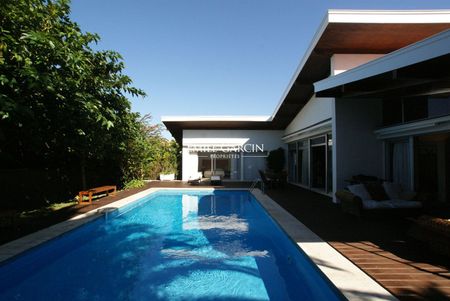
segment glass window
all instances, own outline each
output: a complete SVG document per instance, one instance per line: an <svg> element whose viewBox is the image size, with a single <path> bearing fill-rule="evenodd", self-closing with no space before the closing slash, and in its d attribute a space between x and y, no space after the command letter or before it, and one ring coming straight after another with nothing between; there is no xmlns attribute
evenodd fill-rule
<svg viewBox="0 0 450 301"><path fill-rule="evenodd" d="M326 141L325 136L321 136L319 137L318 137L311 139L311 145L323 144Z"/></svg>
<svg viewBox="0 0 450 301"><path fill-rule="evenodd" d="M333 183L332 164L332 147L333 145L332 136L330 133L327 138L328 138L327 149L327 192L332 192L333 190Z"/></svg>
<svg viewBox="0 0 450 301"><path fill-rule="evenodd" d="M435 96L428 96L410 97L402 99L383 99L383 125L387 126L397 124L429 118L433 118L448 115L450 115L450 96L446 95Z"/></svg>
<svg viewBox="0 0 450 301"><path fill-rule="evenodd" d="M298 146L298 148L308 147L308 139L300 141L297 142Z"/></svg>
<svg viewBox="0 0 450 301"><path fill-rule="evenodd" d="M288 146L288 180L291 182L296 182L297 180L297 173L296 175L297 167L297 148L296 143L290 143Z"/></svg>
<svg viewBox="0 0 450 301"><path fill-rule="evenodd" d="M203 177L209 178L212 175L216 175L221 176L222 179L240 180L241 176L241 165L240 163L241 157L240 153L230 152L231 153L216 152L218 153L206 152L198 152L198 171L203 173Z"/></svg>
<svg viewBox="0 0 450 301"><path fill-rule="evenodd" d="M428 99L428 117L437 117L446 115L450 115L450 96L444 97L445 96L439 97L433 96L432 98L431 95Z"/></svg>
<svg viewBox="0 0 450 301"><path fill-rule="evenodd" d="M252 181L259 178L260 177L259 173L259 169L260 170L264 171L266 167L266 157L267 153L266 152L262 153L254 153L250 156L245 156L243 157L244 163L244 180L248 181Z"/></svg>
<svg viewBox="0 0 450 301"><path fill-rule="evenodd" d="M298 150L298 155L297 159L298 165L298 171L297 169L298 178L297 182L304 185L309 186L309 149L306 147L299 147Z"/></svg>
<svg viewBox="0 0 450 301"><path fill-rule="evenodd" d="M242 157L240 153L234 153L234 156L231 156L230 161L231 166L230 173L230 179L233 180L241 180L241 157Z"/></svg>
<svg viewBox="0 0 450 301"><path fill-rule="evenodd" d="M311 149L311 187L314 188L324 190L326 189L326 147L325 145L315 146L312 145L310 149Z"/></svg>
<svg viewBox="0 0 450 301"><path fill-rule="evenodd" d="M332 185L332 149L333 143L331 133L310 139L306 139L289 144L288 148L289 150L289 157L288 174L290 182L297 183L307 187L318 189L327 192L331 192L333 188ZM295 145L297 148L293 149Z"/></svg>
<svg viewBox="0 0 450 301"><path fill-rule="evenodd" d="M210 153L204 152L199 152L198 155L198 171L201 172L202 172L203 177L205 177L209 174L211 173L211 170L212 166ZM205 176L205 172L206 172L206 176Z"/></svg>

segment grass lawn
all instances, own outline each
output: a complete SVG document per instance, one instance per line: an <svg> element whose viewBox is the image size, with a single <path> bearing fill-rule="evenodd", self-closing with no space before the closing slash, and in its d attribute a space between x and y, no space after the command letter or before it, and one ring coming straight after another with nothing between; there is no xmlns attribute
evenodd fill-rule
<svg viewBox="0 0 450 301"><path fill-rule="evenodd" d="M0 237L0 244L4 243L10 240L32 232L38 229L52 224L63 216L67 215L70 211L73 208L77 205L76 201L71 200L66 202L52 204L38 208L23 210L16 210L12 209L0 210L0 233L2 233Z"/></svg>

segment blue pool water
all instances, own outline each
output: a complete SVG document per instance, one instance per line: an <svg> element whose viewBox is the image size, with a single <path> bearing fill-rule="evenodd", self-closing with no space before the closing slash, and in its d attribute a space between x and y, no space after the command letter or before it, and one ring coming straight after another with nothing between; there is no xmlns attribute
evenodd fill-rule
<svg viewBox="0 0 450 301"><path fill-rule="evenodd" d="M341 300L341 295L274 222L248 191L160 191L40 246L0 266L0 300L236 300Z"/></svg>

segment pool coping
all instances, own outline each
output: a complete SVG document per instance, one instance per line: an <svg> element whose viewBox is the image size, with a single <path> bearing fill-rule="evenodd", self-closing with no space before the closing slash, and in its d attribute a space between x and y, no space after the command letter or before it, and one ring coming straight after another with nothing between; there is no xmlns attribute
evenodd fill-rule
<svg viewBox="0 0 450 301"><path fill-rule="evenodd" d="M268 196L262 193L259 189L231 188L203 188L199 187L185 188L153 187L90 211L73 217L67 220L12 241L0 246L0 265L14 257L39 245L103 216L107 213L118 209L155 192L163 190L238 190L249 190L252 194L292 240L296 243L348 300L399 300L369 276L318 236Z"/></svg>

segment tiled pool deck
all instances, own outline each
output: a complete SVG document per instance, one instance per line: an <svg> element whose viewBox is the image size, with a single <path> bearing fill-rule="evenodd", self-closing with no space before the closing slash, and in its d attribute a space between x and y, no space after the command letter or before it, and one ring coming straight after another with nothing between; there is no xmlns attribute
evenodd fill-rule
<svg viewBox="0 0 450 301"><path fill-rule="evenodd" d="M403 300L427 300L426 295L421 294L421 287L413 287L405 292L405 286L411 286L411 281L418 281L439 284L434 288L439 290L438 299L432 300L446 300L447 296L445 292L449 293L450 287L445 281L450 282L448 270L442 271L443 267L417 263L418 274L404 271L400 280L396 276L402 267L397 266L405 262L386 251L382 253L377 245L370 242L354 242L324 241L288 212L283 207L292 212L286 202L287 192L294 188L290 187L274 193L269 193L277 202L257 190L253 192L260 202L292 238L343 293L349 300L397 300L387 290ZM91 205L78 208L78 215L68 220L6 244L0 247L0 262L15 255L85 223L101 215L106 211L112 210L142 197L147 194L160 189L169 187L180 188L190 187L194 189L203 188L188 186L183 183L167 183L155 182L148 185L149 189L133 194L129 192L121 192L115 198L111 197L104 198ZM442 280L429 277L437 277L435 271L442 272ZM290 195L291 200L300 201L294 192L294 197ZM394 267L389 260L394 260L396 266ZM232 187L241 186L237 185L226 185ZM377 258L369 257L376 254ZM379 252L374 252L375 248Z"/></svg>

